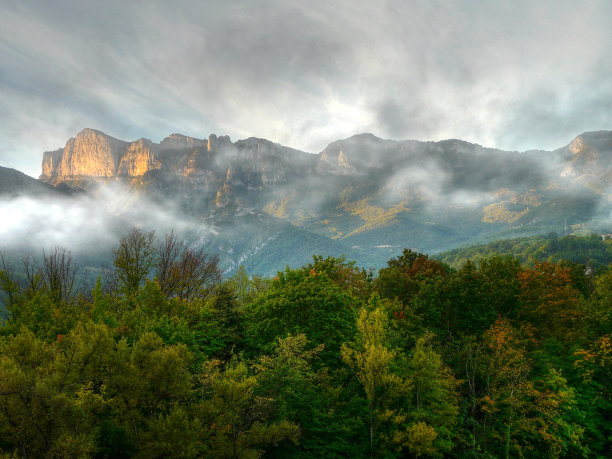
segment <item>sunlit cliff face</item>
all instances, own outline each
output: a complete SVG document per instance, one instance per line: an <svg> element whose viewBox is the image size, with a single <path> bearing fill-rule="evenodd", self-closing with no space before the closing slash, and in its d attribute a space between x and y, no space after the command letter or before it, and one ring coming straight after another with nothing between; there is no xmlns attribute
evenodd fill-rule
<svg viewBox="0 0 612 459"><path fill-rule="evenodd" d="M109 179L117 177L141 177L150 172L163 169L164 173L188 177L196 175L204 170L214 168L215 154L233 144L227 136L218 137L213 135L204 140L173 133L158 144L144 138L133 142L127 142L116 139L101 132L90 129L84 129L73 138L69 139L64 148L44 153L41 179L53 184L64 182L77 183L83 179Z"/></svg>
<svg viewBox="0 0 612 459"><path fill-rule="evenodd" d="M121 157L120 163L118 168L117 175L135 177L144 175L150 171L160 169L161 167L161 162L155 158L154 149L152 142L146 139L140 139L129 144L126 151Z"/></svg>

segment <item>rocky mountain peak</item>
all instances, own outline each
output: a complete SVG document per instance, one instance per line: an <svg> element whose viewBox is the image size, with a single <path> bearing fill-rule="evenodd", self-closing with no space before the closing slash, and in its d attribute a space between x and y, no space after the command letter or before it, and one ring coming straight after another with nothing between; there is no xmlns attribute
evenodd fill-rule
<svg viewBox="0 0 612 459"><path fill-rule="evenodd" d="M53 151L48 151L44 152L43 156L42 165L42 175L40 176L40 180L45 181L49 181L54 174L55 171L57 171L61 162L64 149L65 148L61 148Z"/></svg>
<svg viewBox="0 0 612 459"><path fill-rule="evenodd" d="M182 149L195 148L199 148L203 147L208 148L208 140L204 140L196 138L183 135L181 134L175 133L170 135L164 139L160 143L160 148L163 150L175 149L177 150Z"/></svg>
<svg viewBox="0 0 612 459"><path fill-rule="evenodd" d="M612 132L608 131L595 131L593 132L586 132L579 135L567 146L556 151L561 154L561 159L564 163L563 169L560 175L564 177L575 177L580 178L581 182L591 187L596 187L593 184L593 179L602 175L608 174L612 164Z"/></svg>
<svg viewBox="0 0 612 459"><path fill-rule="evenodd" d="M612 131L592 131L590 132L585 132L577 136L569 145L568 150L575 154L578 154L587 149L593 149L602 152L607 152L612 151Z"/></svg>
<svg viewBox="0 0 612 459"><path fill-rule="evenodd" d="M394 141L386 140L380 138L370 133L363 133L352 136L348 138L330 143L319 155L319 164L317 167L321 172L342 174L343 175L362 172L379 162L378 156L385 151L386 148L396 143Z"/></svg>
<svg viewBox="0 0 612 459"><path fill-rule="evenodd" d="M116 175L122 154L129 144L93 129L84 129L73 138L69 139L64 147L61 159L57 167L51 167L47 164L46 168L52 180L56 177L76 177L83 176L108 178ZM62 180L55 180L57 184ZM45 164L42 169L45 170Z"/></svg>
<svg viewBox="0 0 612 459"><path fill-rule="evenodd" d="M582 136L578 136L569 144L568 149L574 154L576 154L583 150L585 145L584 140Z"/></svg>

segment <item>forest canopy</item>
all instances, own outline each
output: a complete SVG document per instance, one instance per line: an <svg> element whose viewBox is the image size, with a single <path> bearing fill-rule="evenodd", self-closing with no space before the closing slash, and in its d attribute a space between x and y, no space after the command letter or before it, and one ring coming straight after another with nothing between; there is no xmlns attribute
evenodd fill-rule
<svg viewBox="0 0 612 459"><path fill-rule="evenodd" d="M0 285L5 296L6 316L0 329L0 450L5 457L217 457L240 458L273 457L609 457L612 453L612 272L602 258L594 270L574 258L522 259L490 250L452 265L406 249L377 272L367 271L342 258L317 256L306 266L285 269L272 278L249 276L243 268L227 279L222 277L218 258L184 244L172 233L161 239L135 228L121 238L111 256L114 265L91 286L82 288L70 252L60 247L18 260L0 257ZM556 247L583 250L582 242L564 239Z"/></svg>

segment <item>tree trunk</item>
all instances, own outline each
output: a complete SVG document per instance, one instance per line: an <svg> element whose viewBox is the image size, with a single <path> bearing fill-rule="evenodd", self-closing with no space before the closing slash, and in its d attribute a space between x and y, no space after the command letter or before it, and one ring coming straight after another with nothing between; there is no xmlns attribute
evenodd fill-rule
<svg viewBox="0 0 612 459"><path fill-rule="evenodd" d="M510 404L510 413L507 425L506 433L505 450L505 459L509 459L510 457L510 439L511 425L513 414L513 406L514 405Z"/></svg>
<svg viewBox="0 0 612 459"><path fill-rule="evenodd" d="M374 409L373 404L371 401L369 404L369 429L370 451L370 457L373 457L373 453L374 433Z"/></svg>

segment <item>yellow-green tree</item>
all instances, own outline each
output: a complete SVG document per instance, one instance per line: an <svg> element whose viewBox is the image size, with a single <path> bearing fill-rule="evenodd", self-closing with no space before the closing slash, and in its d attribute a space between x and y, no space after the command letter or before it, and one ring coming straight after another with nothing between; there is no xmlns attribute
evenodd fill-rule
<svg viewBox="0 0 612 459"><path fill-rule="evenodd" d="M0 345L0 433L4 441L22 456L43 457L87 457L95 451L96 415L106 402L103 385L105 369L112 360L113 341L110 332L103 326L89 324L85 326L79 325L67 336L59 335L56 341L50 344L45 343L24 327L16 335L3 339Z"/></svg>
<svg viewBox="0 0 612 459"><path fill-rule="evenodd" d="M412 423L409 430L409 436L406 444L413 453L418 456L420 451L429 455L440 455L451 450L453 445L452 439L459 412L459 400L457 390L458 382L450 368L445 365L440 354L435 351L432 345L433 335L427 332L423 337L419 338L409 360L409 374L413 385L412 396L413 409L410 413L409 419Z"/></svg>
<svg viewBox="0 0 612 459"><path fill-rule="evenodd" d="M208 447L205 453L208 457L231 458L257 458L263 455L265 445L288 441L297 443L299 435L299 426L287 421L267 422L272 413L272 399L257 396L255 391L258 381L256 375L250 375L246 364L234 357L224 368L219 360L212 360L205 363L200 378L204 400L201 403L200 410L201 416L205 423L205 441Z"/></svg>
<svg viewBox="0 0 612 459"><path fill-rule="evenodd" d="M392 408L392 401L404 395L409 388L409 382L393 372L393 365L397 353L386 346L387 331L386 324L386 315L379 306L374 309L362 308L357 321L357 334L355 342L351 346L344 344L341 350L342 359L352 370L364 389L367 401L370 454L374 455L377 427L384 421L390 421L396 424L402 423L405 417L401 412ZM378 297L374 296L370 302L370 307L378 302Z"/></svg>
<svg viewBox="0 0 612 459"><path fill-rule="evenodd" d="M113 252L114 257L113 261L120 287L126 294L135 294L138 290L139 286L153 268L155 261L156 250L154 246L154 232L146 233L133 226L125 235L120 238L119 246Z"/></svg>

